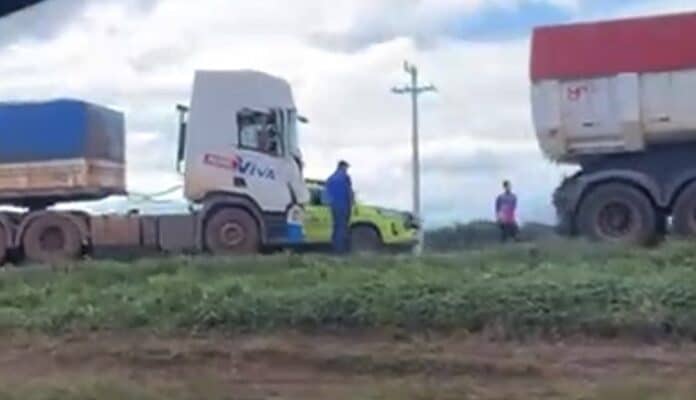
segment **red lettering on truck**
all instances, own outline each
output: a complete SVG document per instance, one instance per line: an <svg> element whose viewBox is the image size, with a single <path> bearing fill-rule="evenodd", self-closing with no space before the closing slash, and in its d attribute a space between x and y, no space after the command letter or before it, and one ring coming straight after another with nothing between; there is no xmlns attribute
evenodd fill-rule
<svg viewBox="0 0 696 400"><path fill-rule="evenodd" d="M204 157L204 163L208 165L220 168L232 170L236 170L238 167L238 161L236 157L229 157L212 154L206 154Z"/></svg>
<svg viewBox="0 0 696 400"><path fill-rule="evenodd" d="M583 86L572 87L568 87L567 90L567 99L570 101L579 101L583 96L585 94L590 91L588 87L583 85Z"/></svg>

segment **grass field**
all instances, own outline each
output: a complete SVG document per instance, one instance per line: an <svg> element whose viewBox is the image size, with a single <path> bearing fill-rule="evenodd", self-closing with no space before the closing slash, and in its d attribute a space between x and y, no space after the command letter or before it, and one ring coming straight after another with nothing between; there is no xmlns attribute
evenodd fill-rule
<svg viewBox="0 0 696 400"><path fill-rule="evenodd" d="M241 259L175 258L142 260L132 263L93 261L51 269L38 267L8 268L0 274L0 399L236 399L583 399L696 399L696 345L691 344L696 336L696 250L689 243L672 243L655 250L631 250L558 242L541 245L500 248L474 252L430 255L417 259L405 256L339 258L290 255Z"/></svg>
<svg viewBox="0 0 696 400"><path fill-rule="evenodd" d="M673 244L658 250L648 251L610 249L576 245L509 248L459 254L432 255L417 259L406 257L383 257L335 259L319 256L284 256L233 260L197 258L146 260L130 264L87 262L55 272L43 270L7 270L0 278L0 328L56 333L74 330L103 330L148 329L163 332L267 332L280 329L337 330L394 327L411 331L452 329L496 333L511 337L542 335L563 336L581 334L593 336L640 335L696 337L696 253L689 244Z"/></svg>

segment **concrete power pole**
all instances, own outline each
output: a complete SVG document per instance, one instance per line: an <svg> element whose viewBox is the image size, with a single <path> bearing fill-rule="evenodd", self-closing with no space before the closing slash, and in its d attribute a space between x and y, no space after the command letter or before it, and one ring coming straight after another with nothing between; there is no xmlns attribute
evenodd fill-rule
<svg viewBox="0 0 696 400"><path fill-rule="evenodd" d="M413 190L413 212L418 221L422 221L422 216L420 196L421 192L420 185L420 167L419 144L419 111L418 98L420 94L427 92L433 92L437 90L433 85L419 86L418 77L418 68L408 62L404 62L404 69L406 73L410 75L411 83L402 87L396 87L391 90L397 94L410 94L412 105L412 149L413 153L412 168ZM420 255L423 249L424 237L423 227L421 226L418 232L418 243L414 249L415 255Z"/></svg>

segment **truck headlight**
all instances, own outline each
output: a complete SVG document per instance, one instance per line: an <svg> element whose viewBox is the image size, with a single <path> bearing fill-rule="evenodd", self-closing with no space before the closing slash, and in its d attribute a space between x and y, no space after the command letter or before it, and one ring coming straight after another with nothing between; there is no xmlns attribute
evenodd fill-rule
<svg viewBox="0 0 696 400"><path fill-rule="evenodd" d="M287 216L287 223L297 225L303 225L305 217L305 211L301 206L297 205L293 205L288 211Z"/></svg>

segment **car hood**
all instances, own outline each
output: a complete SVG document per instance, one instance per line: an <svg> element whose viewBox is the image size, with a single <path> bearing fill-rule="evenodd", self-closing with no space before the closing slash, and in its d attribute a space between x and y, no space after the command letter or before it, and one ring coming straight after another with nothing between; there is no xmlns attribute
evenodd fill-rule
<svg viewBox="0 0 696 400"><path fill-rule="evenodd" d="M380 206L362 205L364 207L368 207L373 209L381 213L392 215L395 217L400 217L411 220L415 219L413 213L408 211L391 208L383 207Z"/></svg>

